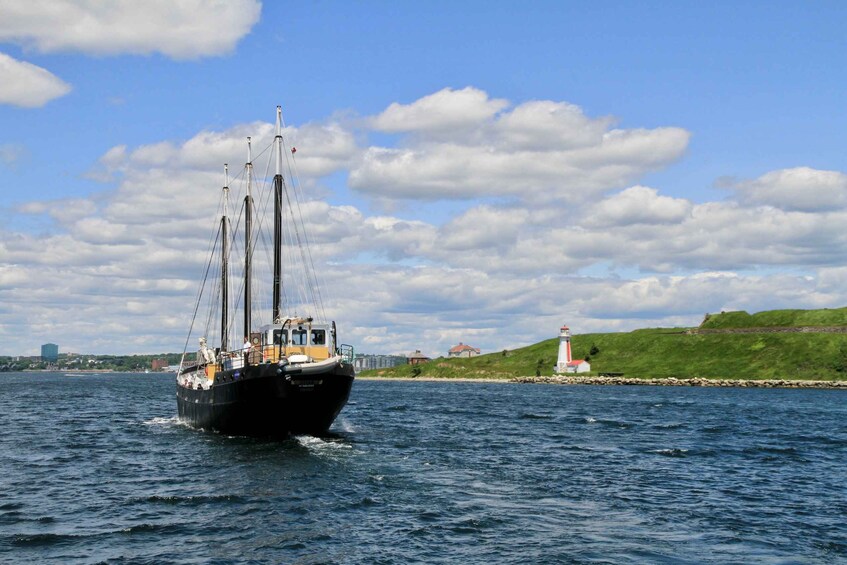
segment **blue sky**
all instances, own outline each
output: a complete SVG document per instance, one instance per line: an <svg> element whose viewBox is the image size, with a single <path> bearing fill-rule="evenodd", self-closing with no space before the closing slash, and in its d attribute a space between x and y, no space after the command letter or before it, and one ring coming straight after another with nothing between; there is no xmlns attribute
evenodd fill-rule
<svg viewBox="0 0 847 565"><path fill-rule="evenodd" d="M60 1L44 7L9 1L0 8L0 76L0 178L6 222L0 238L0 354L34 354L41 342L58 342L64 351L145 353L179 350L185 331L180 301L192 296L191 277L133 259L172 248L156 238L169 225L194 220L174 211L200 205L184 186L188 147L208 141L201 133L237 138L248 124L271 123L274 107L281 103L303 159L306 186L330 207L323 212L348 219L327 225L327 282L355 295L360 309L334 309L358 350L389 353L419 349L439 355L460 341L491 351L552 337L563 320L577 333L624 330L647 325L697 324L706 312L733 308L834 307L847 305L844 237L839 229L847 207L845 88L847 8L836 2L798 3L535 2L525 6L504 2L439 2L396 4L377 2L264 3L195 1L150 3L139 14L131 2L115 4L110 14L82 2ZM134 220L115 211L144 201L143 191L162 193L154 211L140 208ZM81 325L68 312L77 301L88 319L101 319L112 335ZM174 160L141 158L134 151L166 143L174 150ZM134 232L145 244L91 239L92 226L101 234ZM34 65L54 78L52 86L20 74L20 64ZM213 145L208 153L237 162L244 156ZM94 293L121 300L98 309ZM32 256L49 249L63 250L49 260ZM168 311L167 324L143 311ZM607 138L627 139L626 147L610 148ZM543 112L568 119L544 122ZM210 158L207 174L221 174ZM337 141L332 152L317 141ZM130 314L114 306L133 303Z"/></svg>

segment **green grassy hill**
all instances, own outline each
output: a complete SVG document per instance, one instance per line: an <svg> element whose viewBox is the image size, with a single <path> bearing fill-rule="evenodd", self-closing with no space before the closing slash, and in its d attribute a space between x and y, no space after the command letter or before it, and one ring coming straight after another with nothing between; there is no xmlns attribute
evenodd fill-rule
<svg viewBox="0 0 847 565"><path fill-rule="evenodd" d="M646 329L625 333L585 334L572 336L572 348L575 359L589 357L593 373L622 373L627 377L655 378L659 377L745 379L782 379L847 380L847 333L814 332L774 333L767 331L748 333L688 333L685 328L670 329ZM558 352L558 337L523 348L484 355L468 359L437 359L423 365L362 372L361 376L406 377L495 378L506 379L519 376L552 375ZM772 311L751 315L744 312L728 312L708 317L702 328L723 329L797 327L847 327L847 308L835 310L793 311Z"/></svg>
<svg viewBox="0 0 847 565"><path fill-rule="evenodd" d="M776 310L760 312L752 315L744 311L729 312L713 315L708 315L700 327L706 329L751 328L780 327L828 327L847 326L847 307L837 309L805 310Z"/></svg>

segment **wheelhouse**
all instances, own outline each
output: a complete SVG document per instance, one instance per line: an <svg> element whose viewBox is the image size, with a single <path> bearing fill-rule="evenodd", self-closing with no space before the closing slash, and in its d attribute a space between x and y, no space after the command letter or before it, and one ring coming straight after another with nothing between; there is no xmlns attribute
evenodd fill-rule
<svg viewBox="0 0 847 565"><path fill-rule="evenodd" d="M283 358L290 358L294 356L304 356L313 361L322 361L335 355L335 339L334 330L331 324L318 323L309 318L305 319L289 319L282 323L263 326L258 335L253 335L253 345L261 348L263 360L267 362L276 362Z"/></svg>

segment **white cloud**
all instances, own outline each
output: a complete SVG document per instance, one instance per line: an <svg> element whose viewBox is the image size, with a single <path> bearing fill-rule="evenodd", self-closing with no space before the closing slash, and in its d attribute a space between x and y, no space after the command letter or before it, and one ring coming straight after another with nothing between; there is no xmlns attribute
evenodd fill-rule
<svg viewBox="0 0 847 565"><path fill-rule="evenodd" d="M350 171L350 186L372 197L426 200L508 197L530 202L579 202L625 186L649 171L665 166L679 158L687 146L689 135L684 129L670 127L651 129L610 130L611 118L588 119L575 105L546 101L527 102L507 111L505 101L489 100L487 94L474 88L457 91L446 89L405 106L394 104L372 121L378 129L409 133L399 147L369 147Z"/></svg>
<svg viewBox="0 0 847 565"><path fill-rule="evenodd" d="M0 104L7 104L27 108L34 108L43 106L54 99L65 95L72 89L69 85L48 71L33 64L17 60L0 52ZM9 155L9 149L3 152L6 156L3 160L8 163Z"/></svg>
<svg viewBox="0 0 847 565"><path fill-rule="evenodd" d="M176 59L188 59L226 54L232 51L239 40L249 32L260 16L261 4L256 0L148 0L144 2L121 0L102 2L67 0L53 0L49 2L22 1L4 1L0 21L0 40L16 42L42 52L59 52L76 51L94 55L139 54L145 55L157 52Z"/></svg>
<svg viewBox="0 0 847 565"><path fill-rule="evenodd" d="M422 98L408 105L393 103L384 111L373 119L371 123L374 129L387 132L408 132L412 131L429 132L452 132L477 125L489 119L508 104L505 100L491 100L484 91L470 87L459 90L447 88Z"/></svg>
<svg viewBox="0 0 847 565"><path fill-rule="evenodd" d="M790 211L813 212L847 208L847 174L836 171L819 170L806 167L797 167L769 172L754 180L742 181L730 186L737 194L740 201L752 205L768 205Z"/></svg>
<svg viewBox="0 0 847 565"><path fill-rule="evenodd" d="M657 189L641 186L633 186L590 207L585 210L586 224L600 226L621 226L635 224L669 224L682 222L690 213L693 205L687 200L658 195Z"/></svg>
<svg viewBox="0 0 847 565"><path fill-rule="evenodd" d="M306 200L300 211L310 228L311 253L323 278L328 313L338 321L342 339L363 351L384 353L420 350L438 356L460 340L488 352L517 347L553 337L563 320L580 333L699 323L706 312L739 308L751 311L779 307L836 307L847 303L844 265L847 261L846 209L802 210L786 206L784 195L701 203L663 195L661 189L624 182L675 158L685 148L688 133L674 128L614 130L608 118L591 119L573 105L541 101L494 109L484 97L481 117L451 137L446 113L440 130L414 130L396 147L359 147L365 133L338 122L308 124L284 131L308 190L330 174L351 170L351 181L369 153L385 151L415 156L407 165L390 156L385 167L395 175L384 181L386 198L410 191L414 169L444 198L478 196L468 203L453 202L440 217L428 219L421 214L374 213L327 188L328 201ZM37 215L52 225L45 233L33 234L0 227L0 335L8 353L23 353L34 344L55 341L65 350L104 352L179 351L185 338L223 183L222 163L231 162L232 213L235 217L244 181L236 175L246 156L244 137L252 134L257 155L272 138L272 124L260 122L201 132L184 141L167 140L143 146L115 146L104 154L97 166L117 180L114 189L91 198L23 203L14 212ZM837 193L838 183L820 182L821 195ZM760 178L780 180L780 170ZM546 198L544 186L558 197ZM762 186L787 185L772 180ZM478 142L484 131L488 145Z"/></svg>

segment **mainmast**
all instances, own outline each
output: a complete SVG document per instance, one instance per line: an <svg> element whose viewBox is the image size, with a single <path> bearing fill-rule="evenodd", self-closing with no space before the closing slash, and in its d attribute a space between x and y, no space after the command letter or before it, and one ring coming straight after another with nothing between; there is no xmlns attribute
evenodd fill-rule
<svg viewBox="0 0 847 565"><path fill-rule="evenodd" d="M252 205L253 201L252 194L252 159L251 138L247 136L248 154L248 159L246 164L247 176L247 192L244 200L245 212L245 249L244 290L244 338L249 340L251 328L251 267L252 245L251 239L252 223Z"/></svg>
<svg viewBox="0 0 847 565"><path fill-rule="evenodd" d="M276 151L276 167L274 179L274 232L273 271L273 288L272 319L273 323L278 323L280 316L281 282L281 250L282 228L282 197L283 187L282 164L281 106L277 106L276 133L274 143Z"/></svg>
<svg viewBox="0 0 847 565"><path fill-rule="evenodd" d="M228 200L229 196L228 177L228 165L225 163L225 184L223 188L223 214L221 220L222 249L221 258L221 297L222 301L221 334L220 348L222 352L228 350L228 253L228 235L227 231L228 217Z"/></svg>

